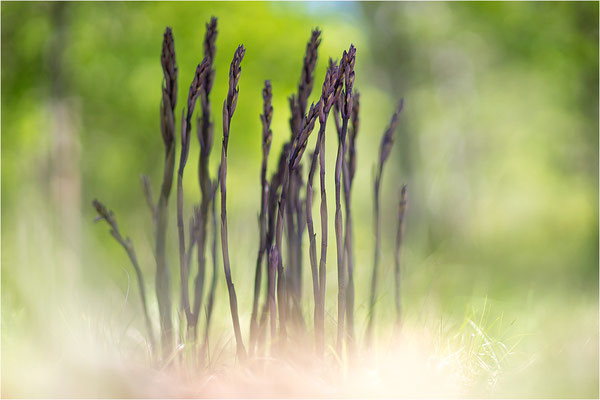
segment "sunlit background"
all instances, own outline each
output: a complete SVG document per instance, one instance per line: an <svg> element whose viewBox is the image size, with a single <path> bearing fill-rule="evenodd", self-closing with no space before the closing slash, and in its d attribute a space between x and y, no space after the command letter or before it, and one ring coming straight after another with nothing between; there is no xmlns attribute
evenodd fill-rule
<svg viewBox="0 0 600 400"><path fill-rule="evenodd" d="M306 44L314 27L323 30L311 101L317 101L329 57L338 59L351 42L357 47L355 88L361 92L360 128L357 147L358 167L353 193L356 258L356 304L358 336L364 336L373 253L372 190L379 140L400 97L405 101L392 155L384 173L382 196L383 275L376 319L380 334L385 335L393 318L393 253L400 186L407 182L409 190L403 300L407 325L434 333L437 355L474 354L462 362L468 393L480 397L598 397L598 3L136 3L1 3L2 60L2 229L2 396L136 396L111 366L139 356L144 326L134 275L125 253L111 237L105 224L95 224L91 201L97 197L114 211L123 232L131 237L146 275L152 315L157 322L151 218L141 190L140 174L148 174L156 194L162 174L163 150L159 121L161 80L160 49L165 26L173 27L179 72L178 118L196 64L201 61L204 24L213 15L218 17L216 76L212 94L215 141L210 173L214 177L221 148L221 105L227 93L227 71L237 44L246 46L237 110L233 119L229 144L228 201L230 251L244 335L248 332L258 229L260 186L262 87L265 78L272 81L274 97L273 142L268 175L274 170L280 148L289 135L289 95L296 91ZM333 222L329 222L327 325L331 345L335 326L337 281ZM233 351L225 281L220 275L214 334L221 341L214 346ZM194 135L184 182L186 216L200 199L196 167L200 147ZM327 130L329 216L334 216L333 171L337 142L333 128ZM178 281L177 240L173 189L168 242L174 287ZM307 320L312 314L310 275L305 237L304 297ZM467 350L478 339L482 352ZM316 205L315 224L320 224Z"/></svg>

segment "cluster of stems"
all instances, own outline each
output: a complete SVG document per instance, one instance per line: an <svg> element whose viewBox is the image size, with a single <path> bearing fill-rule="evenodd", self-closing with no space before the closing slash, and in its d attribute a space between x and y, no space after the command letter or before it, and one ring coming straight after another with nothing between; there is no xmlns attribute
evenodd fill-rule
<svg viewBox="0 0 600 400"><path fill-rule="evenodd" d="M310 275L312 279L314 339L317 354L323 356L325 348L325 308L328 224L325 158L325 136L328 118L332 108L338 139L338 147L334 173L335 193L335 226L338 284L336 353L341 356L345 342L349 354L354 346L354 256L351 191L356 169L357 138L359 121L359 95L354 89L356 48L352 45L343 54L339 64L330 59L319 99L308 108L308 100L312 91L321 31L315 28L307 45L297 92L289 98L291 138L282 147L277 168L267 180L268 160L272 141L273 93L270 80L265 82L262 92L262 161L260 169L260 192L258 241L249 332L249 355L257 355L263 348L269 331L272 351L284 350L290 329L304 331L302 304L302 241L306 227L309 244ZM180 310L186 321L181 320L180 340L196 344L199 319L205 295L209 222L212 216L212 278L206 298L206 320L201 357L207 357L210 323L214 306L217 281L217 242L216 193L220 194L220 233L223 268L229 296L230 310L238 357L242 361L248 357L244 344L229 255L227 208L227 158L232 119L237 105L242 61L246 52L242 44L236 49L229 71L227 95L223 105L223 135L220 165L214 180L210 178L209 161L214 138L210 99L215 73L213 62L216 50L217 21L214 17L206 25L203 61L197 66L181 116L181 150L177 175L177 225L180 274ZM169 197L175 171L175 113L178 74L172 30L168 27L164 34L161 61L164 76L160 110L161 130L165 151L162 185L157 202L153 199L149 178L142 177L145 198L152 215L155 244L156 273L155 278L156 297L158 305L163 361L173 359L173 337L170 277L166 251ZM380 237L380 189L384 164L389 157L402 104L401 102L382 139L374 188L375 256L371 286L367 341L371 336L379 267ZM201 104L197 119L197 134L200 145L198 168L200 199L188 221L189 235L186 239L183 178L190 148L192 125L197 101ZM148 309L143 275L130 239L122 237L112 212L95 200L94 205L99 217L110 225L112 235L126 251L136 271L150 346L156 348L152 323ZM402 187L400 199L394 270L396 318L398 326L401 320L401 249L405 230L406 186ZM319 172L321 237L320 256L317 258L317 238L313 218L313 182L318 168ZM301 160L318 118L319 126L305 182ZM197 255L197 270L190 294L190 277L194 250ZM261 292L263 287L267 290L261 307Z"/></svg>
<svg viewBox="0 0 600 400"><path fill-rule="evenodd" d="M213 237L212 249L213 273L206 310L207 317L203 348L206 348L217 282L216 243L216 211L214 203L217 184L210 179L208 171L208 161L212 145L213 132L210 117L210 105L209 96L214 78L213 62L215 49L217 19L213 17L206 27L206 34L204 42L204 60L197 67L190 87L186 105L182 111L181 128L181 150L177 175L177 221L181 291L180 296L180 308L185 317L188 333L188 340L195 342L197 333L197 327L203 296L206 264L205 253L209 208L212 203ZM161 131L165 149L165 158L161 188L157 203L153 198L149 179L143 175L142 182L146 201L151 211L154 232L156 268L155 283L160 325L163 360L171 359L173 340L171 286L166 251L168 219L168 203L175 170L175 110L177 99L177 82L178 74L172 30L168 26L164 34L161 58L164 78L162 88L162 96L160 109ZM184 218L183 189L183 176L190 149L193 115L198 99L201 104L202 114L198 121L198 134L201 150L199 162L199 179L202 196L202 200L199 207L194 207L194 212L189 221L189 238L186 243ZM142 275L129 239L123 240L118 232L114 218L100 203L94 202L98 215L112 225L113 236L125 247L135 268L143 297L144 313L152 346L155 347L151 321L147 311ZM194 283L193 306L190 298L189 285L190 270L193 250L197 244L198 254L198 270Z"/></svg>

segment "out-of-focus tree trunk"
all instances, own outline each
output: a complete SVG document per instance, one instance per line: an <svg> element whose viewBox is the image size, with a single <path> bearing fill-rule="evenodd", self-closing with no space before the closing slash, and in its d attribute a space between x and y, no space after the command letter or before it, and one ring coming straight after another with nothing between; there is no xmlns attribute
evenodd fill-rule
<svg viewBox="0 0 600 400"><path fill-rule="evenodd" d="M71 4L59 2L52 5L52 22L55 28L47 48L46 61L49 78L48 107L49 118L48 135L50 135L49 146L49 170L45 173L48 178L50 201L50 211L54 213L54 239L57 261L56 279L63 281L68 291L72 293L80 276L81 242L81 187L79 121L75 99L69 99L65 76L65 49L70 39L67 11Z"/></svg>

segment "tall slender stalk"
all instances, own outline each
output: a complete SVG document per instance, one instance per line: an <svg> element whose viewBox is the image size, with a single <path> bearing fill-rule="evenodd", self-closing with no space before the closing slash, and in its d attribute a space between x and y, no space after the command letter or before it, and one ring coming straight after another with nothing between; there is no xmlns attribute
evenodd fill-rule
<svg viewBox="0 0 600 400"><path fill-rule="evenodd" d="M287 199L285 211L286 220L285 222L287 245L287 262L286 285L286 294L288 310L289 315L296 321L298 306L298 301L295 282L297 266L296 264L297 258L297 234L295 214L296 205L297 177L297 171L293 171L289 176L287 190Z"/></svg>
<svg viewBox="0 0 600 400"><path fill-rule="evenodd" d="M156 204L153 199L152 190L149 178L145 175L141 176L142 187L145 199L148 207L150 211L152 218L153 232L154 238L156 235L156 214L157 216Z"/></svg>
<svg viewBox="0 0 600 400"><path fill-rule="evenodd" d="M311 32L311 38L307 44L306 50L298 93L298 102L300 115L304 115L308 105L308 98L311 94L314 82L314 70L316 66L318 55L318 51L321 41L321 31L317 28ZM302 277L303 257L302 244L303 234L306 224L303 211L304 202L300 200L299 195L303 186L302 177L302 169L297 167L296 189L295 194L296 216L296 226L297 230L296 237L297 242L296 247L296 270L295 285L296 299L299 305L302 299ZM300 318L302 317L300 308L297 313Z"/></svg>
<svg viewBox="0 0 600 400"><path fill-rule="evenodd" d="M259 226L259 248L257 258L255 274L253 304L250 327L250 351L253 352L256 341L257 319L258 307L262 277L262 271L263 257L266 251L266 241L268 194L269 187L266 176L267 164L272 138L272 132L270 126L273 113L273 108L271 104L272 96L272 91L270 81L265 81L265 86L263 90L263 114L260 116L263 128L262 137L262 162L260 178L261 188L261 196Z"/></svg>
<svg viewBox="0 0 600 400"><path fill-rule="evenodd" d="M346 224L344 238L344 269L348 274L348 278L346 288L346 330L349 341L349 345L354 346L354 273L353 239L352 230L351 205L351 194L350 192L356 167L356 149L355 142L358 125L359 94L357 90L353 95L352 120L352 130L348 132L350 143L347 156L343 158L342 165L344 176L344 193L346 217ZM334 104L334 120L339 139L341 139L342 133L342 127L339 118L340 110L342 102L341 100ZM348 351L354 351L349 348ZM330 58L330 66L332 61Z"/></svg>
<svg viewBox="0 0 600 400"><path fill-rule="evenodd" d="M379 262L381 246L380 229L380 189L383 169L386 161L390 155L393 142L393 134L397 127L400 113L403 107L403 101L401 100L399 105L392 117L389 125L382 138L379 155L379 160L374 185L374 217L375 243L374 262L372 274L371 287L369 301L369 315L367 327L366 338L367 344L371 344L373 324L375 311L375 305L379 266Z"/></svg>
<svg viewBox="0 0 600 400"><path fill-rule="evenodd" d="M199 211L199 207L195 206L194 208L193 215L190 217L188 225L189 227L189 246L186 250L186 258L188 278L189 279L191 259L197 240L197 233L199 221L199 217L200 213ZM183 311L183 296L182 294L181 303L181 308Z"/></svg>
<svg viewBox="0 0 600 400"><path fill-rule="evenodd" d="M342 61L342 69L344 76L344 88L342 96L343 104L341 108L342 120L342 129L339 142L335 171L336 208L335 219L335 225L337 252L338 274L338 324L336 349L339 355L342 349L344 328L345 306L346 292L345 288L344 253L342 217L341 204L341 187L342 167L343 161L346 151L346 135L348 126L348 122L351 116L352 106L352 93L354 78L355 49L352 44L349 51L344 53Z"/></svg>
<svg viewBox="0 0 600 400"><path fill-rule="evenodd" d="M266 239L266 249L271 249L273 245L275 236L277 212L278 207L279 191L287 165L291 144L285 143L280 153L277 169L272 176L269 182L268 201L268 207ZM266 315L270 315L270 327L272 347L272 353L275 349L275 345L277 316L276 303L275 299L277 262L279 258L279 254L269 254L268 263L268 288L267 297L263 309L263 316L260 321L266 321ZM264 331L265 327L261 325L261 331ZM261 335L263 339L265 335Z"/></svg>
<svg viewBox="0 0 600 400"><path fill-rule="evenodd" d="M202 350L202 354L208 354L209 336L213 310L214 306L215 292L218 279L217 250L217 238L218 232L216 214L216 204L215 200L218 187L218 178L212 185L210 203L211 201L211 211L212 231L213 235L212 237L211 252L213 268L213 271L210 285L207 299L206 314L206 320ZM216 176L220 176L220 167L219 172Z"/></svg>
<svg viewBox="0 0 600 400"><path fill-rule="evenodd" d="M284 347L287 334L287 315L286 311L287 305L285 294L285 278L281 255L281 251L283 228L283 214L287 197L289 178L289 168L285 167L281 188L281 194L279 202L277 217L275 242L271 248L269 256L270 266L268 267L272 270L277 269L277 296L279 324L279 335L280 347Z"/></svg>
<svg viewBox="0 0 600 400"><path fill-rule="evenodd" d="M102 218L110 225L111 229L110 233L125 250L134 268L136 275L141 298L145 321L151 348L155 350L155 340L151 322L148 311L143 274L139 265L133 245L129 237L124 238L120 232L115 218L113 212L108 210L104 205L97 200L93 200L93 205L98 214L97 220Z"/></svg>
<svg viewBox="0 0 600 400"><path fill-rule="evenodd" d="M314 309L315 341L317 336L316 327L317 310L319 302L319 281L316 248L316 239L314 231L314 225L312 215L313 181L314 175L316 170L320 143L323 135L323 123L321 122L314 152L310 156L311 162L307 181L305 201L306 203L305 209L306 213L307 228L309 239L309 258L311 266L311 273L313 285Z"/></svg>
<svg viewBox="0 0 600 400"><path fill-rule="evenodd" d="M333 116L334 122L338 136L338 141L341 136L342 127L339 119L341 112L341 105L343 104L343 100L339 95L334 103L333 110ZM333 68L337 63L331 58L329 58L329 68ZM342 66L343 59L340 63L340 69ZM343 83L343 73L342 75L342 85Z"/></svg>
<svg viewBox="0 0 600 400"><path fill-rule="evenodd" d="M345 237L345 263L347 268L348 278L346 292L346 317L347 321L346 328L348 339L352 346L354 345L354 271L353 236L351 192L354 177L356 170L356 140L359 124L359 92L355 91L353 95L352 115L351 120L352 124L352 128L349 132L349 142L347 159L344 159L344 191L346 216Z"/></svg>
<svg viewBox="0 0 600 400"><path fill-rule="evenodd" d="M296 296L298 307L296 313L298 322L303 325L302 308L302 290L303 284L302 280L303 268L303 251L302 246L304 230L306 229L306 221L304 209L305 199L300 199L300 194L304 186L303 173L303 168L296 168L296 189L294 193L295 198L296 228L296 238L297 242L296 247L296 258L295 262L297 266L296 270L295 285Z"/></svg>
<svg viewBox="0 0 600 400"><path fill-rule="evenodd" d="M303 325L301 307L302 283L302 245L303 233L306 222L303 211L303 202L299 199L303 187L302 168L296 168L290 177L289 182L288 206L286 209L287 219L288 256L290 272L287 283L292 301L290 305L293 312L294 320ZM306 51L304 56L297 95L292 95L290 99L291 117L290 123L292 134L291 139L292 143L295 137L300 134L310 95L314 84L314 71L318 56L318 51L321 41L320 37L321 31L317 28L311 32L311 36L306 46Z"/></svg>
<svg viewBox="0 0 600 400"><path fill-rule="evenodd" d="M324 328L325 306L326 282L326 269L328 238L328 218L325 173L325 139L323 137L319 145L319 172L320 194L320 208L321 230L321 247L319 265L319 302L315 319L315 328L317 337L316 342L317 353L323 356L324 346ZM323 120L324 125L326 120Z"/></svg>
<svg viewBox="0 0 600 400"><path fill-rule="evenodd" d="M286 314L284 292L284 281L283 268L280 261L281 257L277 245L274 243L269 252L269 275L271 279L269 283L269 290L268 294L271 334L272 348L272 353L277 348L283 348L287 336L286 325ZM277 317L276 313L278 313L279 329L278 346L275 345L276 339L276 325ZM276 310L275 297L277 297L277 308Z"/></svg>
<svg viewBox="0 0 600 400"><path fill-rule="evenodd" d="M313 284L315 342L317 353L322 354L324 347L324 333L321 315L324 315L324 301L321 301L321 291L320 287L325 284L320 279L317 265L316 244L316 240L312 215L313 181L317 166L317 160L324 142L324 136L326 129L327 118L332 106L337 100L341 91L341 80L338 75L338 69L335 64L327 70L322 89L321 100L321 107L319 110L319 118L320 128L315 146L315 150L312 154L308 178L306 188L305 206L307 226L309 238L309 254ZM326 227L326 219L321 225ZM324 257L322 248L321 253L323 258ZM321 204L324 200L322 197Z"/></svg>
<svg viewBox="0 0 600 400"><path fill-rule="evenodd" d="M311 32L311 37L306 47L305 57L304 57L300 81L298 89L297 113L299 119L296 133L299 133L302 128L302 121L308 105L308 98L312 90L314 82L314 70L316 65L318 54L318 48L321 42L320 36L322 32L317 28Z"/></svg>
<svg viewBox="0 0 600 400"><path fill-rule="evenodd" d="M289 179L294 169L298 167L302 156L305 150L308 139L313 130L320 106L320 101L316 106L312 105L307 115L304 119L302 131L296 137L291 147L287 166L284 170L281 193L279 204L277 217L275 242L270 251L270 259L271 263L270 268L273 268L274 259L277 257L277 288L280 328L280 344L283 348L286 338L286 310L287 306L285 298L285 278L281 255L283 227L283 221L289 186Z"/></svg>
<svg viewBox="0 0 600 400"><path fill-rule="evenodd" d="M212 185L210 177L208 164L213 142L213 125L211 121L211 108L209 96L214 80L215 72L213 65L216 49L215 45L217 34L217 19L213 16L207 25L204 41L204 58L207 63L206 72L203 77L200 93L200 100L202 113L199 119L197 132L200 144L200 151L198 171L200 188L202 196L197 237L198 243L197 253L198 269L194 284L194 300L192 320L190 324L193 331L193 337L196 338L197 325L204 293L204 285L206 270L206 247L208 212L212 196Z"/></svg>
<svg viewBox="0 0 600 400"><path fill-rule="evenodd" d="M185 231L183 215L183 175L189 152L190 144L191 122L195 106L199 95L201 87L204 83L204 78L207 71L208 63L206 58L202 63L198 65L192 82L189 89L187 104L187 111L182 109L181 136L181 149L179 165L177 176L177 221L179 241L180 273L183 309L185 313L188 326L192 324L193 318L190 306L188 276L189 278L185 239Z"/></svg>
<svg viewBox="0 0 600 400"><path fill-rule="evenodd" d="M230 127L231 120L236 107L239 91L238 84L241 72L241 67L240 65L245 53L244 45L240 45L236 51L230 67L229 78L229 88L227 96L223 106L223 138L221 158L220 178L221 204L221 236L224 270L229 293L230 307L237 346L237 354L239 359L246 359L246 352L242 338L239 320L237 299L231 275L228 245L227 215L226 212L226 184L227 162L227 152Z"/></svg>
<svg viewBox="0 0 600 400"><path fill-rule="evenodd" d="M402 292L401 287L401 250L403 242L405 227L405 215L407 207L407 186L403 184L400 195L398 218L398 222L395 249L395 294L396 316L396 322L397 326L400 326L402 319L401 296Z"/></svg>
<svg viewBox="0 0 600 400"><path fill-rule="evenodd" d="M177 68L173 38L171 28L167 28L164 35L161 59L164 75L164 81L162 87L161 116L161 127L162 135L165 146L165 158L162 184L156 211L156 245L155 252L157 268L155 278L155 284L159 309L163 358L169 357L172 347L171 295L169 271L166 258L166 236L168 220L167 210L169 197L172 185L175 165L175 120L174 113L177 97Z"/></svg>

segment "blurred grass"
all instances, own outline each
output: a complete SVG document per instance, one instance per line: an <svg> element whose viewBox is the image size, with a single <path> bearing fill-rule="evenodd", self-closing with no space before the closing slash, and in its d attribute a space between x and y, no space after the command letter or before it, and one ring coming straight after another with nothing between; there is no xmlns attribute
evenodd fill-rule
<svg viewBox="0 0 600 400"><path fill-rule="evenodd" d="M379 138L399 97L406 103L390 164L384 176L382 203L384 239L382 265L384 274L391 272L397 198L401 183L409 183L404 305L408 322L441 330L440 341L457 350L476 332L470 324L459 330L472 306L489 319L479 327L508 348L518 342L491 385L474 386L474 396L525 397L598 397L598 3L268 3L2 3L2 279L2 394L43 393L41 380L36 393L23 388L21 375L40 360L53 360L61 349L70 319L98 317L90 331L102 331L103 322L121 332L126 354L136 354L136 329L143 329L135 285L127 286L128 260L103 227L93 225L92 198L99 197L114 211L124 232L132 237L147 277L153 274L151 222L141 194L138 175L147 173L158 190L162 153L158 113L161 76L159 57L164 26L173 26L179 69L180 106L195 66L201 59L204 24L213 14L219 18L215 83L212 94L215 134L211 173L216 170L221 133L220 105L226 94L228 64L239 42L248 49L242 69L238 107L232 123L229 154L228 199L232 268L241 308L242 325L247 332L255 251L259 192L261 86L265 78L273 81L274 133L270 171L289 130L287 98L296 88L306 41L315 25L323 30L312 99L316 99L329 57L338 58L351 41L358 48L356 86L361 92L361 123L354 202L357 298L357 324L364 325L372 255L372 179ZM195 168L199 146L193 139L184 185L187 214L199 199ZM393 317L391 280L383 280L377 315L382 334ZM328 276L328 327L333 333L336 291L334 249L330 246ZM229 332L225 284L220 276L214 332ZM330 128L327 138L328 191L333 194L334 133ZM175 209L171 203L170 250L176 261ZM310 277L306 266L304 297L310 298Z"/></svg>

